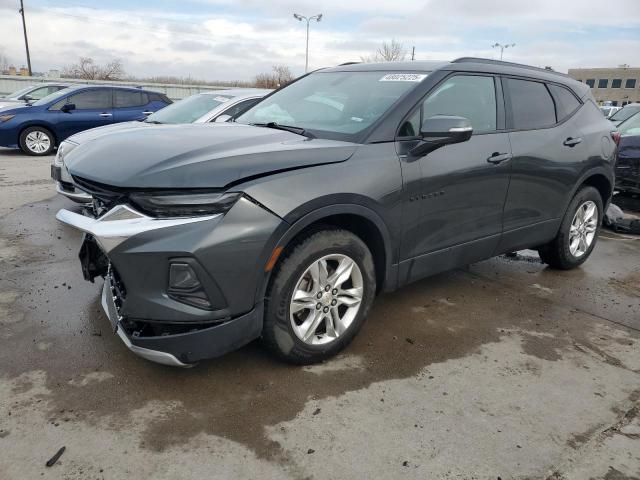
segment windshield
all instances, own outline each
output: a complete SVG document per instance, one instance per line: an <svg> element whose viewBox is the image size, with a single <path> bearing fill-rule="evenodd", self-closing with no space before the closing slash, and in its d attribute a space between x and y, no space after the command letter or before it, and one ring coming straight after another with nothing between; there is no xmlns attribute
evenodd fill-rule
<svg viewBox="0 0 640 480"><path fill-rule="evenodd" d="M635 105L633 106L626 106L624 107L609 118L609 120L614 121L623 121L627 119L640 110L640 106Z"/></svg>
<svg viewBox="0 0 640 480"><path fill-rule="evenodd" d="M16 91L3 97L3 98L12 99L17 99L21 96L30 91L34 89L34 88L33 84L32 86L26 87Z"/></svg>
<svg viewBox="0 0 640 480"><path fill-rule="evenodd" d="M145 121L151 123L183 124L192 123L213 109L226 102L233 97L226 95L204 94L196 94L172 104L150 115Z"/></svg>
<svg viewBox="0 0 640 480"><path fill-rule="evenodd" d="M640 135L640 113L636 113L636 114L632 116L628 119L619 125L618 126L619 133L623 136L633 136Z"/></svg>
<svg viewBox="0 0 640 480"><path fill-rule="evenodd" d="M64 98L71 95L77 88L72 87L70 88L63 89L46 96L35 102L31 105L37 106L46 105L55 100Z"/></svg>
<svg viewBox="0 0 640 480"><path fill-rule="evenodd" d="M377 72L316 72L297 81L268 97L239 117L236 122L244 124L264 125L272 123L304 129L319 138L325 138L355 141L358 135L374 123L397 101L426 77L426 74Z"/></svg>

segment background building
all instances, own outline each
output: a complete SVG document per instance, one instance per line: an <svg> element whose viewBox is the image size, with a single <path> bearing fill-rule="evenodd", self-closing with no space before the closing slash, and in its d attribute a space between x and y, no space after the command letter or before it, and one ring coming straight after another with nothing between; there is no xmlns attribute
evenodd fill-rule
<svg viewBox="0 0 640 480"><path fill-rule="evenodd" d="M631 68L627 66L615 68L587 68L569 69L568 74L573 78L589 85L596 100L600 104L610 101L612 105L621 106L634 102L640 102L640 68Z"/></svg>

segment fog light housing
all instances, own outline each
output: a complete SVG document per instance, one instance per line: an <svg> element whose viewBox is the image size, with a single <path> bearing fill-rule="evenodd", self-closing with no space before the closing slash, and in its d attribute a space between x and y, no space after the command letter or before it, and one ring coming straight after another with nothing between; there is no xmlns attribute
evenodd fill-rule
<svg viewBox="0 0 640 480"><path fill-rule="evenodd" d="M169 283L167 292L170 298L194 307L202 309L211 310L212 306L193 268L188 263L171 263L169 269Z"/></svg>

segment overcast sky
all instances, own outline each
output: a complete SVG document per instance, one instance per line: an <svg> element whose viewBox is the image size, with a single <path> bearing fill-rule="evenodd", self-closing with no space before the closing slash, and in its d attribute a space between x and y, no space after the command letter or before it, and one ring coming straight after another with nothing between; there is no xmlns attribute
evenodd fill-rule
<svg viewBox="0 0 640 480"><path fill-rule="evenodd" d="M311 24L310 67L314 68L359 60L361 56L370 55L380 43L394 38L402 42L408 50L415 46L417 60L446 60L461 56L499 57L499 52L489 46L494 43L516 43L516 48L505 50L505 59L564 71L572 67L600 67L624 64L640 67L640 0L617 0L611 3L600 0L326 0L322 2L302 0L136 0L88 1L24 0L33 69L39 71L61 68L85 55L101 62L120 57L127 73L138 76L159 75L189 76L211 80L251 79L255 74L269 70L273 64L287 64L296 75L304 71L305 27L291 16L295 12L305 15L323 13L322 22ZM20 17L18 13L19 0L0 0L0 52L18 67L26 63Z"/></svg>

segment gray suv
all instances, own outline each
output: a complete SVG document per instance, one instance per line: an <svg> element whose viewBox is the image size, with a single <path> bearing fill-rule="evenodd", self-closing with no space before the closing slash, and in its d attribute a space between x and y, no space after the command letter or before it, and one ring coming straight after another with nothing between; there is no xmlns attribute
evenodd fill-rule
<svg viewBox="0 0 640 480"><path fill-rule="evenodd" d="M150 360L182 367L229 352L257 338L285 361L308 364L328 358L346 347L362 326L378 292L392 290L429 275L519 249L534 248L552 268L571 269L586 261L594 248L603 213L611 197L616 147L611 124L602 116L587 86L555 72L516 64L463 57L448 63L422 62L345 65L313 72L267 97L230 124L160 125L152 129L123 130L82 142L63 159L76 184L93 197L93 218L61 209L57 219L86 233L79 255L86 280L104 277L102 304L115 331L132 351Z"/></svg>

